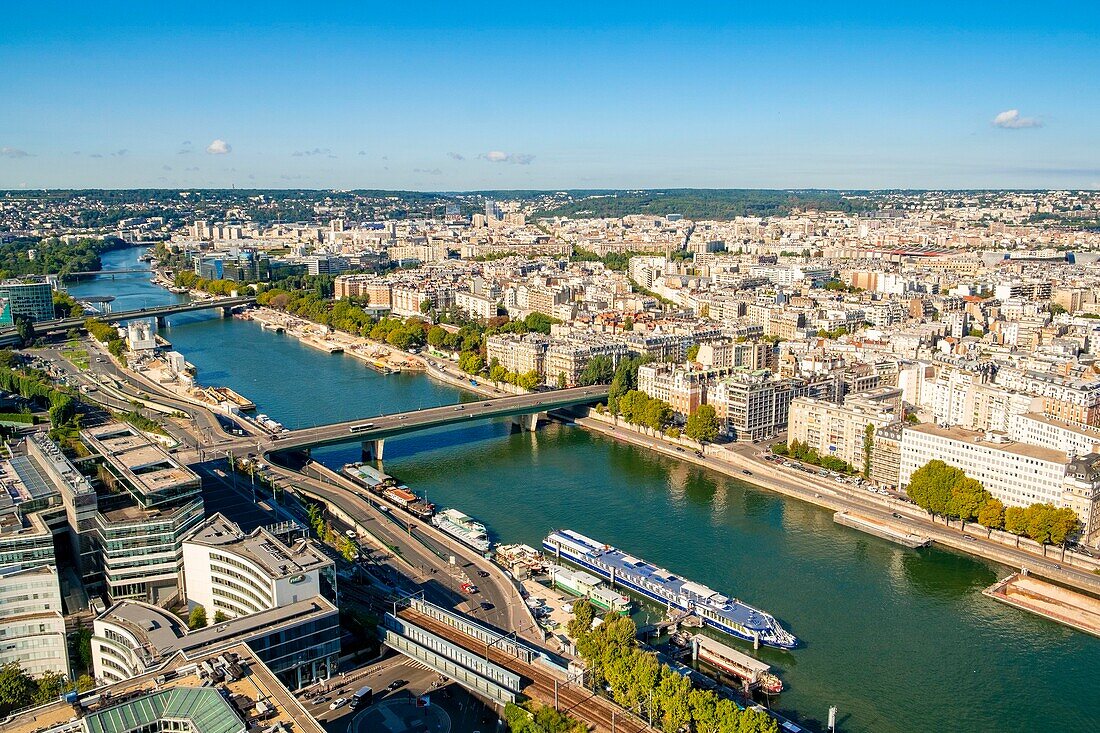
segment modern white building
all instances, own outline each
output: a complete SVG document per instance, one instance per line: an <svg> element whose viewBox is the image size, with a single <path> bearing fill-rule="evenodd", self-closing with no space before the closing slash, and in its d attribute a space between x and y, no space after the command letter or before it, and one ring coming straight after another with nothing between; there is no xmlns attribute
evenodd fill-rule
<svg viewBox="0 0 1100 733"><path fill-rule="evenodd" d="M54 565L43 565L24 569L16 567L0 568L0 667L9 663L18 663L24 672L36 677L49 671L69 675L68 643L57 571Z"/></svg>
<svg viewBox="0 0 1100 733"><path fill-rule="evenodd" d="M1100 535L1100 455L1093 453L1075 458L1062 451L1007 439L1003 434L965 430L957 427L947 428L929 424L906 427L902 434L899 479L899 487L906 488L913 473L931 460L938 459L963 470L966 475L979 481L991 495L1009 506L1026 506L1042 502L1073 509L1083 524L1082 537L1086 543L1093 543Z"/></svg>
<svg viewBox="0 0 1100 733"><path fill-rule="evenodd" d="M230 619L284 606L317 595L335 597L335 564L309 539L299 539L288 545L263 527L245 534L239 526L218 513L208 518L183 540L184 585L189 606L202 605L211 621L219 614Z"/></svg>
<svg viewBox="0 0 1100 733"><path fill-rule="evenodd" d="M166 609L139 601L125 600L112 605L94 620L91 644L94 677L101 683L111 683L131 678L163 667L179 652L192 659L245 642L289 690L296 690L319 679L326 679L334 673L340 650L339 610L327 598L314 596L278 608L190 631L183 620Z"/></svg>

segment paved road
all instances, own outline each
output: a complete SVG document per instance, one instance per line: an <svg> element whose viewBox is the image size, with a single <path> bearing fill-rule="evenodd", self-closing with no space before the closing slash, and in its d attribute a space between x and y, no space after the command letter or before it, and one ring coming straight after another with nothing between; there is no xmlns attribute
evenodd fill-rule
<svg viewBox="0 0 1100 733"><path fill-rule="evenodd" d="M390 555L396 546L403 561L393 557L388 564L398 572L408 576L418 588L424 589L428 599L446 607L455 607L504 631L515 631L529 639L542 642L541 630L535 626L520 594L513 583L499 568L470 549L451 539L429 524L395 508L380 512L378 506L386 505L380 498L360 495L364 490L344 478L348 485L334 485L273 464L270 469L288 488L304 490L341 509L355 520L356 528L374 538L378 546ZM460 588L463 572L480 590L474 595L465 594ZM418 536L449 558L444 558L428 549ZM493 605L492 609L481 609L482 600ZM342 530L346 527L338 520L335 524ZM453 554L456 561L453 566L448 560Z"/></svg>
<svg viewBox="0 0 1100 733"><path fill-rule="evenodd" d="M759 486L772 489L836 511L847 510L890 525L904 526L908 531L929 537L938 543L960 551L983 556L1013 567L1027 567L1030 572L1094 592L1100 592L1100 577L1086 570L1069 567L1053 556L1048 558L978 537L970 540L958 528L945 526L942 521L932 522L926 513L906 502L896 501L894 506L883 507L879 501L860 495L863 490L778 466L763 460L761 446L738 446L730 457L734 462L708 457L699 457L688 451L680 452L663 440L622 428L614 428L600 421L587 419L579 421L586 427L618 439L643 445L674 457L704 466ZM744 475L744 470L752 470L752 476Z"/></svg>

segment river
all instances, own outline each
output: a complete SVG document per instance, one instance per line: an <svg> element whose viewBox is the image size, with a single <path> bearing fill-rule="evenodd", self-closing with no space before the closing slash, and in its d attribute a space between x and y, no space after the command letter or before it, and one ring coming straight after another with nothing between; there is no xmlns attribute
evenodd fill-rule
<svg viewBox="0 0 1100 733"><path fill-rule="evenodd" d="M506 422L490 422L387 440L385 468L438 504L455 506L487 523L496 540L537 545L551 528L572 528L770 611L805 644L791 653L764 649L758 655L774 666L788 687L774 705L819 730L831 704L839 707L838 730L853 733L928 731L1083 731L1100 719L1100 640L986 599L980 591L1010 571L1003 566L940 549L911 551L834 524L830 512L753 487L741 481L581 430L555 424L536 433L512 433ZM172 317L165 336L197 366L201 383L231 386L257 403L259 410L292 427L467 400L467 394L419 375L379 375L350 357L322 353L246 321L193 314ZM96 278L71 287L73 295L116 294L119 308L175 301L176 297L135 275ZM334 467L359 458L356 445L314 451L314 457ZM106 268L133 267L137 250L105 254Z"/></svg>

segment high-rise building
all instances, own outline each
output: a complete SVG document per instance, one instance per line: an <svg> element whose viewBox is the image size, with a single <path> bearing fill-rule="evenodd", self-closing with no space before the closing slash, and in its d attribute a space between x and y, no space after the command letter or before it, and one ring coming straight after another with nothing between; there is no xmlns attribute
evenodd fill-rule
<svg viewBox="0 0 1100 733"><path fill-rule="evenodd" d="M23 317L33 322L46 321L54 319L53 292L49 283L44 280L20 279L10 279L0 282L0 298L7 302L0 314L0 325L12 325L18 317Z"/></svg>
<svg viewBox="0 0 1100 733"><path fill-rule="evenodd" d="M68 642L56 566L42 565L32 568L0 567L0 666L13 662L19 664L24 672L36 676L48 672L56 672L69 676Z"/></svg>

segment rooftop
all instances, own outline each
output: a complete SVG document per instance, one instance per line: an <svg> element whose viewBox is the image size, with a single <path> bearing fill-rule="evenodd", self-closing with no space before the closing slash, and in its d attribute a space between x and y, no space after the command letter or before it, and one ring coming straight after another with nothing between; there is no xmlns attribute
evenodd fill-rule
<svg viewBox="0 0 1100 733"><path fill-rule="evenodd" d="M906 431L912 431L949 439L997 450L1051 463L1066 464L1066 454L1061 451L1009 440L1001 433L977 431L956 427L944 427L931 423L906 427Z"/></svg>
<svg viewBox="0 0 1100 733"><path fill-rule="evenodd" d="M190 631L182 619L162 608L141 601L125 600L117 602L100 615L96 620L119 625L135 635L154 656L166 657L179 650L190 654L248 640L263 632L270 632L281 627L297 625L312 618L319 618L339 611L333 604L321 596L315 596L305 600Z"/></svg>
<svg viewBox="0 0 1100 733"><path fill-rule="evenodd" d="M320 551L312 541L302 539L289 546L262 527L246 535L238 525L228 519L220 513L216 513L197 527L184 541L190 543L214 546L244 557L260 565L274 578L286 577L319 568L333 565L333 561Z"/></svg>
<svg viewBox="0 0 1100 733"><path fill-rule="evenodd" d="M114 423L83 429L80 435L93 451L99 454L142 495L154 494L168 488L193 484L197 492L200 477L188 468L180 464L155 442L130 425Z"/></svg>
<svg viewBox="0 0 1100 733"><path fill-rule="evenodd" d="M190 720L194 733L236 733L251 729L294 731L298 733L323 733L323 729L245 644L237 644L219 651L190 658L179 652L156 670L122 682L97 688L80 696L77 702L56 701L27 710L4 723L4 733L126 733L161 720ZM232 663L237 674L220 682L204 677L202 663L221 664L223 659Z"/></svg>

